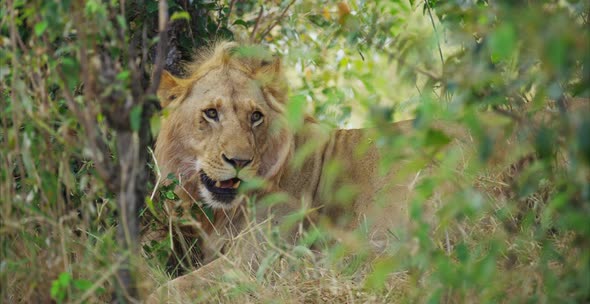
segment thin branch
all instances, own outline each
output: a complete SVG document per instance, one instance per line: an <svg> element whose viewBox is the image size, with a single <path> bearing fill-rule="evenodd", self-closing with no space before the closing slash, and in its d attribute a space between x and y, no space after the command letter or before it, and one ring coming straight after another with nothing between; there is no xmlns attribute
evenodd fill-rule
<svg viewBox="0 0 590 304"><path fill-rule="evenodd" d="M229 9L226 17L225 25L228 26L229 24L229 18L231 15L234 5L236 1L237 0L232 0L230 3Z"/></svg>
<svg viewBox="0 0 590 304"><path fill-rule="evenodd" d="M18 31L16 25L16 11L14 1L10 1L8 6L10 7L10 36L12 49L12 69L11 73L15 78L18 74L17 70L20 66L18 60L19 60L18 56L17 37L19 37ZM11 87L10 92L10 97L13 102L17 100L16 92L17 92L14 78L10 82ZM18 169L20 178L24 178L26 176L25 173L24 166L20 158L17 158ZM16 139L15 144L16 151L20 151L20 141ZM22 45L23 52L25 49Z"/></svg>
<svg viewBox="0 0 590 304"><path fill-rule="evenodd" d="M501 115L509 118L519 123L523 121L523 118L516 114L510 111L508 111L497 106L494 106L493 108L494 112L495 112Z"/></svg>
<svg viewBox="0 0 590 304"><path fill-rule="evenodd" d="M140 63L139 72L143 74L146 69L145 67L148 62L148 49L149 51L148 42L147 27L147 23L144 22L143 25L141 33L141 41L142 59ZM142 89L145 89L145 86L142 86ZM143 77L142 80L146 80Z"/></svg>
<svg viewBox="0 0 590 304"><path fill-rule="evenodd" d="M221 14L222 10L221 9L219 10L218 25L215 32L217 36L217 34L221 28L223 24L227 27L229 23L229 18L231 14L233 7L236 1L237 0L232 0L230 3L227 15L225 20L225 24L221 22Z"/></svg>
<svg viewBox="0 0 590 304"><path fill-rule="evenodd" d="M113 265L105 272L101 275L99 279L94 282L92 286L85 291L80 298L77 299L74 303L78 304L83 303L88 299L93 296L96 291L103 286L103 285L112 275L116 273L119 269L125 262L129 255L129 253L125 253L117 259Z"/></svg>
<svg viewBox="0 0 590 304"><path fill-rule="evenodd" d="M137 100L141 98L143 91L144 87L142 85L143 75L143 71L140 72L137 66L136 60L128 60L128 67L131 74L131 94L133 99ZM137 58L137 49L141 39L144 38L136 33L130 40L128 50L128 57L133 59ZM125 39L125 34L124 29L120 29L121 35L120 39ZM102 59L111 65L114 63L106 57ZM139 63L142 65L144 63Z"/></svg>
<svg viewBox="0 0 590 304"><path fill-rule="evenodd" d="M80 15L83 11L82 7L75 12L73 14L74 22L76 26L76 30L82 43L80 43L80 67L82 76L82 80L85 100L90 100L94 96L93 89L93 85L91 82L89 69L91 68L89 63L88 52L86 47L87 37L87 28L84 21L80 19Z"/></svg>
<svg viewBox="0 0 590 304"><path fill-rule="evenodd" d="M154 198L157 190L161 181L161 171L158 164L157 160L153 151L149 146L148 149L148 150L151 157L154 162L154 166L156 173L157 176L156 183L153 188L153 190L149 199L153 201Z"/></svg>
<svg viewBox="0 0 590 304"><path fill-rule="evenodd" d="M420 96L422 96L422 92L421 92L420 88L419 88L417 83L415 83L415 87L417 90Z"/></svg>
<svg viewBox="0 0 590 304"><path fill-rule="evenodd" d="M96 122L91 119L81 111L72 94L67 89L63 90L66 103L70 110L83 125L86 136L87 142L90 146L90 150L94 152L92 158L95 164L95 168L109 190L114 192L116 190L117 180L117 176L115 173L116 167L109 157L110 151L108 147L96 131ZM58 75L62 82L67 83L64 75L59 66L56 70Z"/></svg>
<svg viewBox="0 0 590 304"><path fill-rule="evenodd" d="M268 35L273 28L280 23L281 19L283 19L283 18L289 9L296 0L292 0L283 11L277 19L261 34L258 41L260 42L266 35Z"/></svg>
<svg viewBox="0 0 590 304"><path fill-rule="evenodd" d="M167 36L168 14L168 9L166 1L159 1L159 39L157 47L157 52L156 57L154 63L154 70L152 76L151 84L146 92L147 95L154 95L159 87L160 80L164 67L167 48Z"/></svg>
<svg viewBox="0 0 590 304"><path fill-rule="evenodd" d="M259 25L261 19L263 15L263 12L264 8L262 4L260 7L260 10L257 17L252 31L250 35L250 42L254 42L254 38Z"/></svg>
<svg viewBox="0 0 590 304"><path fill-rule="evenodd" d="M442 80L442 77L437 75L430 71L424 69L412 64L407 63L404 59L397 55L391 52L386 51L386 54L390 57L388 58L396 60L399 64L407 66L419 73L424 75L432 79L433 80L438 82Z"/></svg>
<svg viewBox="0 0 590 304"><path fill-rule="evenodd" d="M559 111L561 115L565 115L567 112L568 106L567 99L564 94L561 94L559 98L555 101Z"/></svg>
<svg viewBox="0 0 590 304"><path fill-rule="evenodd" d="M432 24L436 39L437 39L437 44L440 58L443 69L444 71L444 60L441 47L440 40L437 29L435 24L434 19L432 15L431 8L429 2L429 0L426 0L425 2L431 23Z"/></svg>

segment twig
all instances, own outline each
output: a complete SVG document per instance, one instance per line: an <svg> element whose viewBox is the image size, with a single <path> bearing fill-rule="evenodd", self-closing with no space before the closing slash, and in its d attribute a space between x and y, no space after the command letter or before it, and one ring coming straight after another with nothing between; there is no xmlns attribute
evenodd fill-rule
<svg viewBox="0 0 590 304"><path fill-rule="evenodd" d="M161 171L159 168L159 166L156 158L153 151L149 146L148 149L148 150L151 157L154 162L154 168L155 166L157 176L156 183L153 188L152 195L151 193L150 199L153 201L154 198L157 190L161 181Z"/></svg>
<svg viewBox="0 0 590 304"><path fill-rule="evenodd" d="M260 42L267 34L269 34L272 29L277 25L278 25L281 20L292 5L296 0L292 0L283 11L277 19L261 34L258 41Z"/></svg>
<svg viewBox="0 0 590 304"><path fill-rule="evenodd" d="M236 1L237 0L232 0L230 3L228 11L225 22L225 26L227 27L229 23L229 18L231 14L233 7ZM223 24L221 21L221 11L222 11L221 9L219 10L218 25L215 32L216 36Z"/></svg>
<svg viewBox="0 0 590 304"><path fill-rule="evenodd" d="M148 61L148 44L147 27L147 23L144 22L142 28L141 35L141 39L142 47L141 45L142 55L142 59L140 63L139 70L139 72L143 74L143 73L146 69L145 68L146 64ZM158 53L159 51L159 44L158 46ZM144 80L143 77L142 80Z"/></svg>
<svg viewBox="0 0 590 304"><path fill-rule="evenodd" d="M498 107L499 106L494 106L493 108L494 112L495 112L502 115L506 117L508 117L515 121L520 123L521 122L523 121L523 118L516 114L510 111L508 111Z"/></svg>
<svg viewBox="0 0 590 304"><path fill-rule="evenodd" d="M15 78L18 74L17 70L19 66L20 68L18 54L17 39L20 40L16 24L17 19L15 6L14 1L9 0L10 16L9 20L10 26L10 37L12 49L12 56L11 60L12 64L12 69L11 73ZM18 100L16 94L16 81L13 80L9 82L11 86L10 93L10 97L13 102ZM25 173L24 166L20 157L16 161L20 177L22 178L26 176ZM15 151L20 151L20 141L16 139L15 144ZM21 46L24 52L25 48ZM15 127L16 126L16 122L14 122ZM5 167L8 168L9 166Z"/></svg>
<svg viewBox="0 0 590 304"><path fill-rule="evenodd" d="M117 177L114 173L116 170L115 164L110 161L108 147L97 132L94 126L96 121L91 120L81 112L79 107L70 91L64 89L63 92L67 106L74 114L84 127L88 144L93 152L92 159L95 164L95 168L107 187L111 191L116 191ZM56 70L58 75L62 82L67 83L64 75L59 66Z"/></svg>
<svg viewBox="0 0 590 304"><path fill-rule="evenodd" d="M182 186L182 183L179 175L179 185L178 185L180 188L182 190L188 195L191 200L199 209L203 214L206 214L205 210L202 208L201 203L198 202L196 198L192 196L192 195L186 188ZM215 219L212 221L210 220L208 216L205 216L206 219L213 228L213 229L217 235L220 235L220 232L216 229L215 224Z"/></svg>
<svg viewBox="0 0 590 304"><path fill-rule="evenodd" d="M421 68L415 65L409 64L403 59L397 55L393 53L389 52L386 51L386 54L390 57L388 58L393 59L397 61L402 65L404 65L408 66L412 69L419 73L429 77L430 78L435 81L441 81L441 76L439 76L427 70Z"/></svg>
<svg viewBox="0 0 590 304"><path fill-rule="evenodd" d="M444 60L440 43L440 38L432 15L431 8L429 2L429 0L425 0L425 5L426 5L429 16L431 23L432 24L436 39L437 39L437 43L440 59L443 66L443 71L444 69Z"/></svg>
<svg viewBox="0 0 590 304"><path fill-rule="evenodd" d="M250 42L254 42L254 40L255 34L257 30L261 19L263 15L263 12L264 8L261 4L260 9L260 10L257 17L252 31L250 35Z"/></svg>
<svg viewBox="0 0 590 304"><path fill-rule="evenodd" d="M229 9L227 14L225 24L226 22L226 26L228 26L229 22L229 18L231 15L234 5L236 1L237 0L232 0L230 3Z"/></svg>
<svg viewBox="0 0 590 304"><path fill-rule="evenodd" d="M147 96L155 94L159 85L164 66L167 46L167 36L168 12L167 1L159 1L159 39L157 47L157 52L156 57L154 63L154 71L152 75L152 80L150 86L146 92Z"/></svg>
<svg viewBox="0 0 590 304"><path fill-rule="evenodd" d="M86 46L86 43L80 43L80 68L81 70L84 95L85 100L90 100L94 95L93 85L90 78L91 77L89 69L91 68L89 62L88 54ZM76 30L79 36L80 41L87 42L87 28L84 21L80 19L80 14L82 14L83 8L78 11L74 12L73 16L74 18L74 22L76 26ZM84 115L87 115L88 111L88 107L84 110Z"/></svg>
<svg viewBox="0 0 590 304"><path fill-rule="evenodd" d="M415 83L415 87L417 90L420 96L422 96L422 93L420 89L417 84L418 83Z"/></svg>
<svg viewBox="0 0 590 304"><path fill-rule="evenodd" d="M559 111L561 115L565 115L567 112L568 107L567 100L567 99L564 94L561 94L559 98L555 101Z"/></svg>
<svg viewBox="0 0 590 304"><path fill-rule="evenodd" d="M448 229L445 229L445 242L447 254L448 255L450 256L452 250L450 240Z"/></svg>
<svg viewBox="0 0 590 304"><path fill-rule="evenodd" d="M86 290L82 296L76 301L73 303L83 303L87 299L94 294L97 289L111 276L117 271L126 260L129 256L129 251L127 253L119 257L119 259L112 265L110 269L103 274L90 288Z"/></svg>

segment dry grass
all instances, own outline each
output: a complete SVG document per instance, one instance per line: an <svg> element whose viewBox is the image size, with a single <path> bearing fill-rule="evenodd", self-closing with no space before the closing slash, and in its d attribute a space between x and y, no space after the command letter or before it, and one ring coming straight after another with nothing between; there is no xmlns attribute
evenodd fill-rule
<svg viewBox="0 0 590 304"><path fill-rule="evenodd" d="M531 165L533 159L525 159L500 173L482 174L469 186L442 199L468 207L475 200L482 205L471 213L453 214L439 230L447 233L426 234L418 224L409 234L412 238L401 241L392 237L391 246L383 252L358 251L364 243L338 242L327 229L319 230L327 242L309 249L284 243L270 242L255 244L263 253L263 260L270 261L263 270L253 271L249 263L226 257L234 266L228 273L214 282L198 301L222 303L387 303L439 301L448 303L521 302L530 300L547 301L560 297L576 299L577 291L560 285L559 281L575 272L584 259L584 251L579 247L575 233L551 232L552 227L542 229L541 217L549 200L558 193L553 184L547 183L525 197L518 197L514 190L519 178ZM108 200L86 205L86 209L67 211L40 205L27 205L26 199L16 197L13 202L4 203L2 230L2 300L12 303L52 302L51 291L59 281L60 274L69 273L72 279L62 287L63 303L108 302L117 283L115 273L121 263L114 235L114 223L110 222L113 206ZM137 266L141 293L146 295L170 279L161 260L153 253L131 259ZM187 256L181 254L176 257L185 260L184 266L176 269L183 273L198 268L197 264L186 263ZM170 232L182 232L173 227L164 226L164 232L158 238L161 245ZM193 246L194 238L186 236L185 246ZM266 233L253 227L244 234ZM59 297L57 290L52 298Z"/></svg>
<svg viewBox="0 0 590 304"><path fill-rule="evenodd" d="M404 241L392 238L390 247L383 252L370 252L358 249L363 243L328 241L329 245L311 249L280 243L269 247L267 242L254 245L263 249L263 260L272 259L263 272L252 269L249 263L232 259L232 254L225 256L233 266L224 277L210 283L211 289L204 292L197 302L237 303L391 303L439 301L448 303L521 302L533 299L545 301L557 296L569 296L560 289L554 294L547 294L547 281L566 275L568 268L578 263L579 251L573 243L573 234L549 234L543 238L536 236L540 223L536 220L555 190L549 183L526 197L515 200L514 186L520 176L535 159L526 157L501 172L482 174L466 192L482 200L483 206L473 215L456 219L445 227L445 232L422 239L419 228L409 234L416 236ZM150 271L159 285L166 283L169 278L160 270L152 267ZM547 246L554 250L555 257L547 257ZM523 223L525 216L533 216L533 222ZM321 230L325 236L334 235L328 230ZM244 234L265 233L251 230ZM449 201L458 197L451 195Z"/></svg>

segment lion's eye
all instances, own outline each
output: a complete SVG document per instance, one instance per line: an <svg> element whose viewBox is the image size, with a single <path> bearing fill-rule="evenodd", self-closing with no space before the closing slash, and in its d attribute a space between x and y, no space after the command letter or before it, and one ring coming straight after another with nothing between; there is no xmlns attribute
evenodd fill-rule
<svg viewBox="0 0 590 304"><path fill-rule="evenodd" d="M257 123L261 122L262 118L263 118L263 114L261 112L257 111L256 111L251 114L251 121L253 124L257 124Z"/></svg>
<svg viewBox="0 0 590 304"><path fill-rule="evenodd" d="M218 119L218 113L216 109L210 108L212 109L208 109L204 110L204 113L207 118L217 121Z"/></svg>

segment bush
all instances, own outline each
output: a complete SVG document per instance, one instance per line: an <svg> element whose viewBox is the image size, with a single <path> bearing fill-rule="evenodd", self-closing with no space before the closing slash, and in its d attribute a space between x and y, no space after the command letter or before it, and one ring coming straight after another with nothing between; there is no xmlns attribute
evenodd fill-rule
<svg viewBox="0 0 590 304"><path fill-rule="evenodd" d="M194 50L217 39L235 39L264 44L283 57L291 85L289 121L299 121L306 110L327 125L345 127L375 127L381 130L377 140L384 152L384 170L401 157L417 165L432 160L442 165L418 185L411 202L416 229L408 232L412 239L375 260L358 252L352 258L350 244L322 245L320 255L308 254L307 239L329 239L327 231L310 231L299 246L283 247L302 259L286 268L277 257L281 251L269 251L266 267L252 284L219 286L234 291L215 299L229 302L246 293L248 301L299 300L345 302L441 302L555 301L586 302L590 299L590 134L590 116L567 108L569 100L590 97L589 4L585 1L421 1L306 1L157 1L5 1L0 6L0 84L2 107L0 122L1 281L3 302L92 302L135 297L149 292L170 277L161 268L177 276L194 268L191 259L170 248L176 239L144 247L140 257L139 228L159 224L159 200L154 199L155 168L148 150L159 127L159 106L154 95L161 68L183 76L180 61L190 60ZM453 169L461 161L456 153L436 153L449 138L428 128L437 119L469 128L477 143L478 161L465 166L462 177ZM519 121L522 147L532 151L498 174L491 169L489 158L498 140L488 126L506 126ZM448 181L460 184L461 191L449 195L439 215L441 235L431 236L418 207ZM380 127L405 118L415 118L416 137L395 138ZM549 108L558 113L549 120L533 120L529 113ZM399 154L400 147L411 147L420 153L412 157ZM160 188L158 194L173 195L167 188Z"/></svg>

